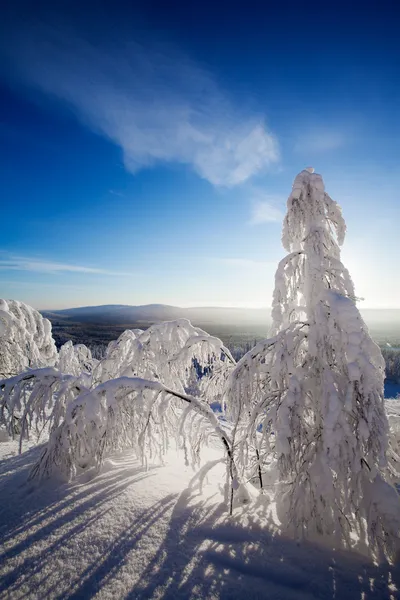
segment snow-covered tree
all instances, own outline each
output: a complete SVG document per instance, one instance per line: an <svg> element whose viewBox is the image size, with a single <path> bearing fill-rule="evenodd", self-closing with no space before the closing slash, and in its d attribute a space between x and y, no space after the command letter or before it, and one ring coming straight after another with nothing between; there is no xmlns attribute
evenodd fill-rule
<svg viewBox="0 0 400 600"><path fill-rule="evenodd" d="M110 342L105 357L98 363L93 372L93 381L94 385L119 377L139 377L151 380L156 380L180 392L190 391L196 395L205 395L206 391L209 401L214 400L222 394L227 375L235 363L228 349L223 346L221 340L210 335L201 329L192 325L186 318L154 324L145 331L138 329L124 331L116 341Z"/></svg>
<svg viewBox="0 0 400 600"><path fill-rule="evenodd" d="M86 386L91 387L93 369L98 365L99 361L93 358L92 355L91 350L83 344L79 344L73 345L72 341L68 341L60 348L56 365L57 369L62 373L81 377Z"/></svg>
<svg viewBox="0 0 400 600"><path fill-rule="evenodd" d="M340 208L325 191L322 177L307 168L297 176L288 200L282 242L289 254L280 262L276 275L272 314L274 337L259 344L240 360L230 377L227 399L228 413L236 424L237 453L241 464L248 469L250 457L254 457L261 481L265 470L276 463L279 483L277 502L280 521L298 536L334 536L337 544L351 547L353 532L368 544L371 552L391 552L400 526L399 503L396 492L386 480L388 437L388 425L383 401L384 362L378 346L373 342L356 306L353 283L348 272L340 261L340 246L343 242L346 228Z"/></svg>
<svg viewBox="0 0 400 600"><path fill-rule="evenodd" d="M161 460L173 439L184 449L187 460L194 465L198 463L200 450L210 436L219 437L228 456L227 471L231 489L237 479L229 439L207 402L206 390L213 400L221 395L228 374L235 364L229 352L218 339L195 327L186 319L156 324L146 330L127 330L115 341L110 343L103 360L95 361L86 347L67 342L60 350L56 368L32 369L0 382L0 422L13 437L16 432L13 425L16 417L19 421L20 449L23 441L33 431L39 436L44 427L50 436L49 442L32 474L40 477L57 472L69 478L84 466L99 467L108 452L131 446L144 463L150 459ZM189 387L197 397L187 393Z"/></svg>
<svg viewBox="0 0 400 600"><path fill-rule="evenodd" d="M398 488L400 489L400 402L396 399L385 400L385 405L386 413L388 418L390 431L389 436L389 450L388 454L389 464L389 470Z"/></svg>
<svg viewBox="0 0 400 600"><path fill-rule="evenodd" d="M39 368L47 366L53 366L57 360L57 350L51 334L51 323L42 317L39 312L20 301L0 299L0 378L11 377L29 368Z"/></svg>
<svg viewBox="0 0 400 600"><path fill-rule="evenodd" d="M54 367L48 367L40 369L33 369L8 379L0 380L0 426L5 429L10 436L14 438L18 435L20 451L21 451L23 439L29 439L33 433L38 441L44 429L47 434L59 426L65 417L67 405L81 393L88 390L85 384L87 380L86 373L76 375L64 374Z"/></svg>
<svg viewBox="0 0 400 600"><path fill-rule="evenodd" d="M159 382L133 377L121 377L104 382L91 390L82 390L67 404L63 420L52 429L49 441L32 472L32 476L44 477L54 473L70 478L83 468L92 467L99 468L107 454L131 447L145 465L149 461L161 462L172 442L176 442L177 447L183 447L188 465L198 466L201 448L212 437L220 440L229 459L231 455L231 443L228 435L207 403L202 400L171 390ZM64 380L64 388L75 389L73 380ZM236 469L229 462L231 480L236 479Z"/></svg>

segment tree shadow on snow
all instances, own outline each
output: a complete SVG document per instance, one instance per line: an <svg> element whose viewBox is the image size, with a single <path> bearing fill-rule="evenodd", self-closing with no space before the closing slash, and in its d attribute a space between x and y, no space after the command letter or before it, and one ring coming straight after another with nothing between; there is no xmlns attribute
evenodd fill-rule
<svg viewBox="0 0 400 600"><path fill-rule="evenodd" d="M86 599L95 595L135 600L154 598L166 600L195 598L246 599L257 598L295 600L314 598L338 600L375 600L395 598L400 586L400 569L388 565L374 566L367 559L352 553L336 553L308 543L299 544L280 535L270 518L268 506L260 502L248 507L236 508L233 517L228 517L225 505L218 502L219 494L208 500L193 486L179 494L168 493L151 505L151 499L136 507L135 489L140 489L144 479L158 473L155 469L146 472L134 459L115 458L115 469L100 474L91 481L57 485L50 482L36 487L26 482L29 467L37 458L40 449L32 449L20 457L6 459L0 470L0 536L2 547L0 558L0 594L11 598L18 597ZM124 522L117 528L109 515L121 504ZM151 537L152 545L148 562L140 555ZM140 580L135 572L140 557L142 561ZM76 547L76 559L73 570L68 571ZM111 527L105 537L100 540L104 527ZM63 552L67 552L68 563L63 563ZM48 576L59 568L59 576ZM87 560L81 560L82 547Z"/></svg>
<svg viewBox="0 0 400 600"><path fill-rule="evenodd" d="M87 485L79 482L72 484L48 481L32 484L27 481L30 469L39 456L40 449L34 448L21 455L9 458L3 461L0 477L4 474L0 481L0 537L1 541L0 558L0 598L4 592L9 597L31 596L29 591L35 590L35 597L55 597L57 593L57 585L51 587L47 585L44 593L38 592L48 576L45 567L52 567L53 558L58 551L69 544L73 544L76 538L92 527L112 510L112 502L131 487L151 476L151 471L135 464L129 467L99 475Z"/></svg>
<svg viewBox="0 0 400 600"><path fill-rule="evenodd" d="M145 598L175 599L180 598L279 598L284 600L314 598L342 600L351 599L394 599L400 587L400 568L387 565L375 566L366 559L353 553L336 553L308 543L299 544L278 534L274 525L270 522L264 508L236 510L233 517L229 517L223 504L215 505L211 510L201 503L193 504L193 492L187 489L179 498L175 505L168 532L156 555L141 578L141 584L135 586L127 597L131 600Z"/></svg>

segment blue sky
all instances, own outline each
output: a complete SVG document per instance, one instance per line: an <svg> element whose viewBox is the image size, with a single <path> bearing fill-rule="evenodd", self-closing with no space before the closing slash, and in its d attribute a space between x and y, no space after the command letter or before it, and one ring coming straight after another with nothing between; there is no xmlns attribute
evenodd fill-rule
<svg viewBox="0 0 400 600"><path fill-rule="evenodd" d="M395 2L341 4L284 2L272 7L265 2L228 3L132 2L15 2L6 7L0 28L0 174L2 201L2 233L0 245L0 297L20 299L40 309L114 303L139 304L158 302L186 306L270 306L276 264L284 254L280 241L281 224L292 181L297 172L310 164L324 176L328 193L341 204L348 229L342 257L353 278L363 307L400 307L399 253L398 249L400 150L400 51L397 37L398 9Z"/></svg>

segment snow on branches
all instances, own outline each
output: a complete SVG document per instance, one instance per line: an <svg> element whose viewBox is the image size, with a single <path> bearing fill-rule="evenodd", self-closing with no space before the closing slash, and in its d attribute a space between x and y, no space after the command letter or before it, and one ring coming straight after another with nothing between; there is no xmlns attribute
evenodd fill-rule
<svg viewBox="0 0 400 600"><path fill-rule="evenodd" d="M184 446L187 462L195 466L199 463L200 449L212 437L219 439L229 458L231 445L228 435L223 431L217 418L207 403L200 399L176 392L158 382L129 377L120 377L101 384L91 390L84 391L68 404L65 416L61 424L53 429L48 443L32 472L32 476L42 477L57 473L69 479L83 468L93 467L98 470L107 454L127 448L133 448L139 458L146 464L148 460L162 461L172 441L176 439L177 447ZM188 410L183 410L182 404L187 404Z"/></svg>
<svg viewBox="0 0 400 600"><path fill-rule="evenodd" d="M175 321L156 324L146 330L127 330L116 341L109 344L105 358L100 361L93 360L90 351L84 346L67 342L60 350L56 366L30 370L0 382L0 422L12 436L20 435L20 449L23 439L34 433L39 437L44 428L50 435L49 441L32 473L39 478L56 473L68 478L73 477L83 467L99 467L107 453L129 447L134 449L142 461L162 460L172 439L184 450L187 461L194 465L198 464L201 448L211 436L219 438L228 456L227 471L232 486L237 474L231 455L231 443L205 398L215 399L221 395L228 372L236 363L220 340L195 327L186 318ZM194 391L196 397L188 394L188 390Z"/></svg>
<svg viewBox="0 0 400 600"><path fill-rule="evenodd" d="M51 323L45 319L33 308L19 301L0 299L0 378L11 377L28 368L37 368L55 365L57 358L57 351L51 333Z"/></svg>
<svg viewBox="0 0 400 600"><path fill-rule="evenodd" d="M62 373L54 367L48 367L42 369L30 370L8 379L0 381L0 423L12 438L19 437L19 446L21 451L23 439L28 439L32 433L39 439L43 430L51 431L59 425L64 419L67 405L80 393L86 389L82 381L82 375L75 376Z"/></svg>
<svg viewBox="0 0 400 600"><path fill-rule="evenodd" d="M93 372L93 383L98 384L117 377L140 377L151 380L156 380L181 392L189 392L193 395L203 395L207 392L208 401L214 400L222 394L227 374L235 363L228 349L223 346L221 340L210 335L201 329L192 325L188 319L179 319L174 321L157 323L145 330L127 330L115 341L109 344L105 358L98 363Z"/></svg>
<svg viewBox="0 0 400 600"><path fill-rule="evenodd" d="M72 341L68 341L59 349L58 360L55 366L63 373L72 375L85 377L89 385L91 381L91 375L93 370L99 361L93 359L90 349L83 344L79 344L73 345Z"/></svg>
<svg viewBox="0 0 400 600"><path fill-rule="evenodd" d="M276 459L278 474L277 508L281 522L296 535L302 537L330 536L340 545L351 547L354 533L368 545L372 553L393 552L392 544L399 532L399 503L396 492L387 480L388 426L383 397L384 363L379 348L372 340L355 304L353 282L340 260L340 246L344 240L345 226L339 206L326 194L321 176L304 170L295 178L283 227L283 244L289 253L278 265L272 311L274 337L259 344L240 361L230 376L227 395L228 415L236 422L238 463L244 471L249 467L249 456L255 456L260 479ZM384 491L386 503L381 498Z"/></svg>

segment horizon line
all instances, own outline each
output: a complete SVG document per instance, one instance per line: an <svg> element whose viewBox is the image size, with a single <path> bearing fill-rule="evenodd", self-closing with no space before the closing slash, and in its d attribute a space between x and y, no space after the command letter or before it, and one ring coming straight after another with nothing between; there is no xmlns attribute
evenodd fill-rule
<svg viewBox="0 0 400 600"><path fill-rule="evenodd" d="M131 308L155 306L180 309L211 309L240 310L252 310L256 311L261 310L271 310L272 306L245 306L213 305L208 304L206 305L190 305L184 306L152 302L144 304L121 304L113 303L93 305L87 305L71 306L60 308L36 308L40 312L55 312L64 310L68 310L90 308L113 307L127 307ZM357 306L361 310L400 310L400 306L383 307L369 306L363 306L365 307Z"/></svg>

